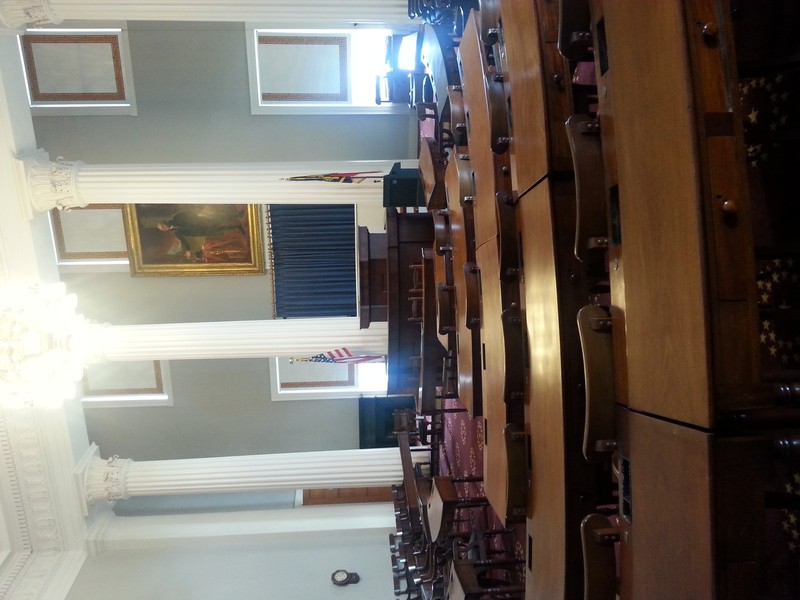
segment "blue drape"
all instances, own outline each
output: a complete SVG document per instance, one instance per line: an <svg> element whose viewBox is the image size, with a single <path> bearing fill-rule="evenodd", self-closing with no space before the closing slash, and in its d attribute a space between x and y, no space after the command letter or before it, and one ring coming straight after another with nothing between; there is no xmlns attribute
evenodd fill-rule
<svg viewBox="0 0 800 600"><path fill-rule="evenodd" d="M301 317L356 316L356 296L355 213L353 205L273 205L268 207L271 236L270 240L275 301L275 312L277 318Z"/></svg>

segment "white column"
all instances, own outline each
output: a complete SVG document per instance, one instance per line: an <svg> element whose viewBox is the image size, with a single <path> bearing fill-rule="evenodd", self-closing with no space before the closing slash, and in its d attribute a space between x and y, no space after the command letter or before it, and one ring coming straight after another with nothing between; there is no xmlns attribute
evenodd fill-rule
<svg viewBox="0 0 800 600"><path fill-rule="evenodd" d="M394 161L336 161L314 162L156 164L89 165L82 162L50 161L46 152L40 151L20 159L27 180L29 200L35 211L46 211L54 208L65 209L99 203L132 204L222 204L232 202L252 204L362 203L382 205L383 177L392 167ZM351 182L308 180L293 180L289 178L351 173Z"/></svg>
<svg viewBox="0 0 800 600"><path fill-rule="evenodd" d="M135 462L130 459L111 458L103 459L98 456L97 447L93 446L94 455L84 462L82 477L86 504L91 505L99 500L114 500L140 496L235 492L252 492L283 489L313 489L385 486L403 481L402 466L398 448L310 452Z"/></svg>
<svg viewBox="0 0 800 600"><path fill-rule="evenodd" d="M358 318L333 318L288 319L118 326L96 325L89 327L84 342L88 351L93 351L96 359L113 361L248 358L283 356L306 357L343 347L348 349L355 355L386 355L388 343L387 323L372 323L369 329L359 329Z"/></svg>
<svg viewBox="0 0 800 600"><path fill-rule="evenodd" d="M123 0L0 0L0 18L10 27L47 22L58 23L63 20L124 20L261 22L273 27L351 27L355 24L366 25L409 24L407 0L244 0L141 0L134 2Z"/></svg>

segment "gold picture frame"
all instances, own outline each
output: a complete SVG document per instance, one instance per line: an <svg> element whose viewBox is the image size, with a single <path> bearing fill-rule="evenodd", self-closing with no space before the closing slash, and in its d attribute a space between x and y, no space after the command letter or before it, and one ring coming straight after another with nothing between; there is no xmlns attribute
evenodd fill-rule
<svg viewBox="0 0 800 600"><path fill-rule="evenodd" d="M132 276L255 275L264 273L263 239L261 205L227 204L133 204L125 206L124 217L126 237Z"/></svg>

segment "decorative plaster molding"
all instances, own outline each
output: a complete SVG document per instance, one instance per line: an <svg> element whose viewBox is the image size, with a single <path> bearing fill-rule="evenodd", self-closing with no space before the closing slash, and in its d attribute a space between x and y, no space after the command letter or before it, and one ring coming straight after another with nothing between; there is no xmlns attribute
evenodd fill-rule
<svg viewBox="0 0 800 600"><path fill-rule="evenodd" d="M12 553L5 562L2 570L0 570L0 598L10 598L13 588L21 577L31 557L31 552L27 550Z"/></svg>
<svg viewBox="0 0 800 600"><path fill-rule="evenodd" d="M10 560L8 567L0 572L0 598L7 600L61 600L65 598L86 557L86 553L74 552L15 552Z"/></svg>
<svg viewBox="0 0 800 600"><path fill-rule="evenodd" d="M21 28L25 26L46 24L49 23L56 24L62 22L52 10L47 0L0 0L0 17L7 27L14 28Z"/></svg>
<svg viewBox="0 0 800 600"><path fill-rule="evenodd" d="M0 507L7 525L10 550L0 568L0 597L4 600L56 600L65 598L86 557L84 525L80 515L71 472L63 474L65 460L70 461L71 453L61 411L50 409L43 411L29 403L16 408L0 407Z"/></svg>
<svg viewBox="0 0 800 600"><path fill-rule="evenodd" d="M26 550L57 552L63 549L63 542L58 524L59 520L49 478L47 456L40 437L33 407L28 406L14 410L5 410L0 416L0 448L13 502L19 539Z"/></svg>

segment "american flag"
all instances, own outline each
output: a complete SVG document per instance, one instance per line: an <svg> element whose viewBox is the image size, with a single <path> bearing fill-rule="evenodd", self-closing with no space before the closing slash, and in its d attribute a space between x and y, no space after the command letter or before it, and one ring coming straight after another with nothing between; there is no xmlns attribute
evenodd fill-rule
<svg viewBox="0 0 800 600"><path fill-rule="evenodd" d="M317 181L326 182L349 183L361 183L367 179L372 178L374 182L380 182L384 176L383 171L366 171L364 172L330 173L294 176L281 179L287 181Z"/></svg>
<svg viewBox="0 0 800 600"><path fill-rule="evenodd" d="M293 358L290 362L311 362L332 363L345 364L374 363L385 362L385 356L381 355L361 355L359 356L353 355L351 351L346 348L340 348L305 358Z"/></svg>

